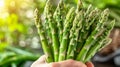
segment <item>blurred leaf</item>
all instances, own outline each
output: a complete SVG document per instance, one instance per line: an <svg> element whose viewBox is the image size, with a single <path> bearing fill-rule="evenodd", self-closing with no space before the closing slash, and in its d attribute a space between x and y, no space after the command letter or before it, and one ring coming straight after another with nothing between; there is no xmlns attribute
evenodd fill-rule
<svg viewBox="0 0 120 67"><path fill-rule="evenodd" d="M1 43L0 44L0 52L4 51L4 48L9 44L7 42L3 42Z"/></svg>

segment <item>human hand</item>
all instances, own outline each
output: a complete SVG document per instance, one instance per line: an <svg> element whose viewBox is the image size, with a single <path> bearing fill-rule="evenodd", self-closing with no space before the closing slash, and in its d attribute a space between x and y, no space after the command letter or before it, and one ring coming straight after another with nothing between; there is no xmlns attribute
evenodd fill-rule
<svg viewBox="0 0 120 67"><path fill-rule="evenodd" d="M90 62L88 62L85 64L81 62L73 60L69 59L71 60L67 60L59 62L46 63L45 60L46 58L44 54L43 56L42 56L30 66L33 67L94 67L92 63Z"/></svg>

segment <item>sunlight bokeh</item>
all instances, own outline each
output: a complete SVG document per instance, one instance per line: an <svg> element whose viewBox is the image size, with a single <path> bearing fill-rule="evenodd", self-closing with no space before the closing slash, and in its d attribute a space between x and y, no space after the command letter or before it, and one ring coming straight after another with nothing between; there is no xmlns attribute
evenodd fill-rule
<svg viewBox="0 0 120 67"><path fill-rule="evenodd" d="M0 8L4 6L4 0L0 0Z"/></svg>
<svg viewBox="0 0 120 67"><path fill-rule="evenodd" d="M6 18L4 17L8 16L8 14L5 10L5 0L0 0L0 18Z"/></svg>

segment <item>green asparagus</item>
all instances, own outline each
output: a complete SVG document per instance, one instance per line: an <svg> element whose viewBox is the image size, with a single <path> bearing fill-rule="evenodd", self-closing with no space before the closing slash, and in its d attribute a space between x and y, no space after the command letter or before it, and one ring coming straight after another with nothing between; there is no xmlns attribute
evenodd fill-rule
<svg viewBox="0 0 120 67"><path fill-rule="evenodd" d="M55 12L54 13L54 19L56 20L59 31L58 29L59 39L60 43L62 41L63 29L63 24L65 17L64 18L65 11L64 10L65 6L64 8L64 4L63 0L60 0L60 1L57 7Z"/></svg>
<svg viewBox="0 0 120 67"><path fill-rule="evenodd" d="M49 46L48 45L47 38L46 38L44 29L42 23L41 22L43 21L41 21L39 12L36 8L35 13L35 24L38 30L38 31L41 41L43 49L44 52L47 57L46 61L47 59L47 62L53 62L53 58L52 53L50 50L51 50Z"/></svg>
<svg viewBox="0 0 120 67"><path fill-rule="evenodd" d="M53 7L51 2L49 1L51 0L47 0L44 10L44 18L43 22L45 23L42 23L38 10L35 11L35 22L40 38L42 47L45 54L45 55L49 56L46 59L48 63L53 62L57 62L69 59L73 59L75 60L84 62L84 63L90 60L95 54L97 52L106 45L111 42L111 39L107 36L109 36L111 30L113 29L115 21L111 21L108 19L109 15L109 9L104 9L106 10L102 11L97 8L95 8L91 5L90 4L86 10L84 7L84 5L83 5L81 0L78 0L77 7L71 7L72 5L65 4L63 0L60 0L56 9L53 12Z"/></svg>
<svg viewBox="0 0 120 67"><path fill-rule="evenodd" d="M82 11L80 12L79 13L75 18L73 22L73 25L70 31L70 37L69 35L70 40L67 53L67 59L73 59L74 57L74 51L76 47L77 43L78 35L79 31L82 27L82 22L79 20L82 20L78 18L82 18L83 14Z"/></svg>
<svg viewBox="0 0 120 67"><path fill-rule="evenodd" d="M72 26L72 23L74 18L75 12L75 8L73 6L69 11L66 17L65 22L65 26L63 30L62 43L61 41L60 48L59 57L59 61L61 61L65 60L66 56L66 55L67 51L66 53L67 48L66 50L68 43L69 45L69 34L71 33L69 33Z"/></svg>
<svg viewBox="0 0 120 67"><path fill-rule="evenodd" d="M50 0L48 0L46 4L47 5L49 6L48 13L47 17L48 17L49 26L51 31L50 30L52 37L52 42L54 54L54 61L58 61L59 53L59 48L58 50L59 44L59 40L57 34L57 29L53 16L52 12L52 8Z"/></svg>

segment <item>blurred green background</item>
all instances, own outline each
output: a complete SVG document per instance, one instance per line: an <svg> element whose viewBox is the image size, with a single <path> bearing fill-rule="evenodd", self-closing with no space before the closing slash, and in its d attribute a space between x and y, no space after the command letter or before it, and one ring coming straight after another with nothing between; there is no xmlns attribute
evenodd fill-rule
<svg viewBox="0 0 120 67"><path fill-rule="evenodd" d="M29 67L29 62L27 66L26 60L27 61L35 61L42 53L43 55L39 40L39 37L37 33L36 28L34 24L34 15L33 13L36 7L37 8L41 11L41 16L43 12L46 0L0 0L0 67ZM111 10L109 19L116 19L116 23L115 27L120 27L120 0L83 0L83 5L84 3L85 8L90 4L103 10L103 9L108 8ZM77 4L77 0L63 0L70 5L75 5ZM59 0L52 0L54 7L56 7Z"/></svg>

